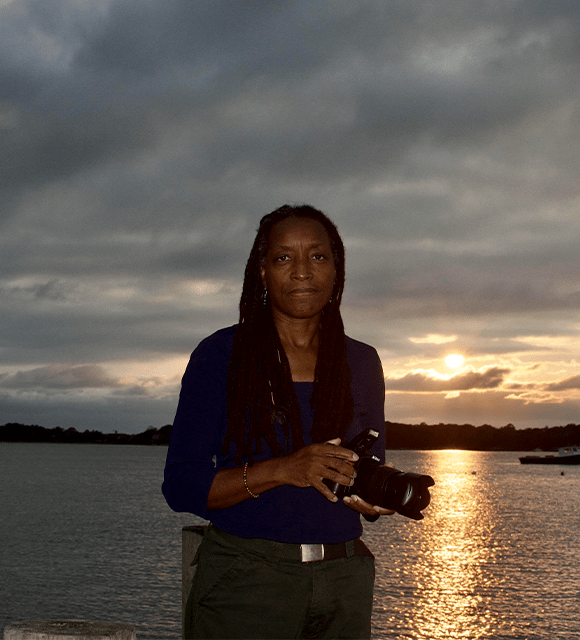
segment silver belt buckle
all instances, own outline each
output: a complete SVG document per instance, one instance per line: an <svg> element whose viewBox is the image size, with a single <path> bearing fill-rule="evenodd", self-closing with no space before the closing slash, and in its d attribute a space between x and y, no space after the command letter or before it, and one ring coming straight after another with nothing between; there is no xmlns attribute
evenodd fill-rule
<svg viewBox="0 0 580 640"><path fill-rule="evenodd" d="M300 546L301 548L302 562L305 563L322 561L324 558L324 544L301 544Z"/></svg>

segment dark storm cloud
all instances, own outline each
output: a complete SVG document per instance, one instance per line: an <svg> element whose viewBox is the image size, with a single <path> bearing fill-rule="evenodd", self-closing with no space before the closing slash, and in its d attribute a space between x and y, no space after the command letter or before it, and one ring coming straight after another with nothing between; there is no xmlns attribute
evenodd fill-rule
<svg viewBox="0 0 580 640"><path fill-rule="evenodd" d="M580 389L580 375L579 375L564 379L560 381L545 385L545 389L548 391L556 391L569 390Z"/></svg>
<svg viewBox="0 0 580 640"><path fill-rule="evenodd" d="M31 390L60 390L86 388L109 388L119 386L119 381L107 375L102 367L98 365L80 365L71 367L60 365L53 365L10 374L0 374L0 387L8 389Z"/></svg>
<svg viewBox="0 0 580 640"><path fill-rule="evenodd" d="M478 371L470 370L456 374L448 378L437 378L422 372L411 372L399 378L386 377L385 382L387 391L439 392L462 391L473 389L492 389L500 387L505 378L511 370L492 366Z"/></svg>
<svg viewBox="0 0 580 640"><path fill-rule="evenodd" d="M86 429L110 432L117 430L122 433L140 433L150 426L158 427L171 422L175 413L175 394L169 398L156 398L144 396L135 396L132 400L125 397L87 398L74 398L71 393L64 395L42 396L33 398L5 395L0 392L0 404L6 417L1 423L12 421L27 424L38 424L48 428L56 426L67 428L73 427L82 432Z"/></svg>
<svg viewBox="0 0 580 640"><path fill-rule="evenodd" d="M457 12L456 3L432 3L427 9L416 3L334 3L335 9L328 13L307 3L174 2L111 2L108 12L86 14L81 6L68 6L75 19L59 20L58 3L19 3L27 9L15 26L34 28L47 42L40 41L38 54L23 65L17 54L25 42L5 33L15 50L3 68L6 74L25 78L8 95L19 125L3 134L8 171L5 175L10 191L65 178L93 167L123 160L154 146L170 127L180 124L201 129L190 154L201 156L208 171L217 176L240 164L280 177L304 177L314 170L323 179L334 181L346 176L375 174L401 159L403 151L425 134L442 143L471 139L511 122L533 108L544 107L573 89L554 85L562 74L577 73L569 58L576 53L574 8L547 9L547 4L514 4L511 9L493 3L455 15L452 28L433 17ZM490 32L477 63L447 77L413 65L411 56L426 43L453 48L482 29ZM48 71L40 56L53 40L63 50ZM546 65L533 66L538 50L554 64L566 61L559 74L547 74ZM248 115L262 104L270 111L270 122L247 123ZM314 135L317 143L304 152Z"/></svg>
<svg viewBox="0 0 580 640"><path fill-rule="evenodd" d="M179 308L166 303L148 304L139 301L116 305L101 302L99 296L95 294L95 301L84 300L77 305L59 303L49 306L25 305L21 308L4 309L0 317L0 333L2 337L2 360L4 364L33 364L37 362L84 362L98 360L107 361L155 359L161 354L188 354L198 342L226 319L227 325L236 322L236 299L232 299L226 311L200 306ZM195 300L196 296L193 292L189 296Z"/></svg>
<svg viewBox="0 0 580 640"><path fill-rule="evenodd" d="M58 279L51 279L44 282L31 284L26 286L16 285L0 287L0 300L8 298L42 300L66 300L68 296L67 289Z"/></svg>
<svg viewBox="0 0 580 640"><path fill-rule="evenodd" d="M357 270L351 290L359 296L383 297L391 304L399 305L402 313L414 314L418 312L435 315L445 314L445 309L454 314L485 314L526 311L576 310L580 304L580 295L577 288L577 242L580 235L580 219L572 220L562 225L555 219L538 226L537 232L532 239L522 230L522 237L510 236L501 223L482 219L473 223L473 236L478 241L471 246L465 235L461 239L456 230L448 240L435 240L422 246L420 241L393 243L388 239L379 245L367 242L363 259L366 266ZM372 277L373 272L385 274L382 278ZM422 231L418 227L418 241Z"/></svg>

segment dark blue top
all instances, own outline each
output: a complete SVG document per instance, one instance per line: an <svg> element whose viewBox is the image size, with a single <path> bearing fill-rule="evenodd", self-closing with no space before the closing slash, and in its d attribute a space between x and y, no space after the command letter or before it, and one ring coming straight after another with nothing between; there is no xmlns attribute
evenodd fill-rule
<svg viewBox="0 0 580 640"><path fill-rule="evenodd" d="M218 470L234 466L232 453L222 456L221 449L227 427L226 408L226 386L228 366L231 358L235 330L234 326L218 331L202 341L192 354L183 378L179 402L170 438L162 490L169 506L175 511L192 513L209 520L222 530L241 537L258 538L297 543L325 543L340 542L359 537L363 531L359 514L339 501L333 504L313 488L301 488L285 485L263 493L258 499L249 499L225 509L207 510L208 491ZM381 434L371 451L384 462L384 380L380 360L374 348L347 337L347 356L351 373L351 387L354 403L353 421L343 443L348 441L370 426ZM294 383L301 410L305 445L312 443L310 435L313 413L310 404L313 386L311 382ZM262 455L255 455L255 461L271 458L271 452L262 441ZM280 442L284 442L283 435L278 433Z"/></svg>

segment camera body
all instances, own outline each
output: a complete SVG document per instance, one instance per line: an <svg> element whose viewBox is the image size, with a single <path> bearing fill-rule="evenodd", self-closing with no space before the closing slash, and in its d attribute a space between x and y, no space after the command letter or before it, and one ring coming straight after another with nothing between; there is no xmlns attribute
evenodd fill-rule
<svg viewBox="0 0 580 640"><path fill-rule="evenodd" d="M416 520L421 520L425 516L420 512L429 505L430 501L429 487L436 484L431 476L399 471L393 467L382 466L380 460L375 456L369 453L370 448L379 435L377 431L368 428L343 447L351 450L359 456L359 460L354 464L357 474L353 486L346 486L327 480L323 481L338 498L353 495L357 495L370 504L393 510L404 516Z"/></svg>

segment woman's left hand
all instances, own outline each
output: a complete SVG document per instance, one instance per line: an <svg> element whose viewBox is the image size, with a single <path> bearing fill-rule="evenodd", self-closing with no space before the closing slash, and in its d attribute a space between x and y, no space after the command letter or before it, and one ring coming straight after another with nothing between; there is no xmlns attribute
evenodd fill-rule
<svg viewBox="0 0 580 640"><path fill-rule="evenodd" d="M379 515L393 515L396 511L383 508L379 506L369 504L357 495L352 495L343 497L343 502L352 509L360 513L364 516L374 519Z"/></svg>

